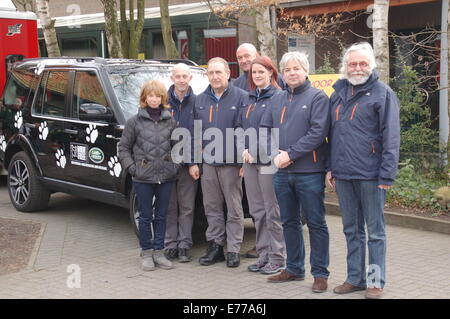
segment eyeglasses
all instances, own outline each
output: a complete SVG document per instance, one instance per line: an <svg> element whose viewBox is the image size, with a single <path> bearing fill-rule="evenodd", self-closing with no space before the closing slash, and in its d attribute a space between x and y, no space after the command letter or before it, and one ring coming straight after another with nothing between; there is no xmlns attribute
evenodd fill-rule
<svg viewBox="0 0 450 319"><path fill-rule="evenodd" d="M356 68L359 64L360 68L366 68L370 65L367 62L363 61L361 62L353 62L346 64L351 68Z"/></svg>

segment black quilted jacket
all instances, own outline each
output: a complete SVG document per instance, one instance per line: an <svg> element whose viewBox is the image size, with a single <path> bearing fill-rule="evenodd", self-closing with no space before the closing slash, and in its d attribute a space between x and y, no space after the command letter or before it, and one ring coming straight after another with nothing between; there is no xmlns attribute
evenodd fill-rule
<svg viewBox="0 0 450 319"><path fill-rule="evenodd" d="M171 135L176 126L176 122L172 117L170 111L163 109L161 113L161 117L159 121L155 121L151 119L146 109L139 108L138 114L127 121L119 145L119 157L123 168L128 170L134 181L144 183L162 183L175 180L179 169L181 165L173 163L171 156L172 143L171 142Z"/></svg>

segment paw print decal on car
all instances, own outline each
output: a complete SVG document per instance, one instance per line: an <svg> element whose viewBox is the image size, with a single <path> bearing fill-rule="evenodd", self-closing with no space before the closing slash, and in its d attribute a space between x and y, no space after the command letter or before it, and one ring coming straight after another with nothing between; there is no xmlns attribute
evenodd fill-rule
<svg viewBox="0 0 450 319"><path fill-rule="evenodd" d="M96 127L97 126L93 124L89 124L89 127L86 128L87 135L86 137L86 141L88 142L95 143L96 140L98 136L98 131Z"/></svg>
<svg viewBox="0 0 450 319"><path fill-rule="evenodd" d="M122 170L121 165L117 157L118 156L112 156L108 162L108 165L110 168L109 172L111 176L119 177Z"/></svg>
<svg viewBox="0 0 450 319"><path fill-rule="evenodd" d="M56 163L58 167L64 168L66 164L66 158L64 154L64 150L62 149L58 149L55 155L56 157Z"/></svg>
<svg viewBox="0 0 450 319"><path fill-rule="evenodd" d="M6 149L6 147L7 145L6 140L4 135L1 135L0 138L0 148L4 153Z"/></svg>
<svg viewBox="0 0 450 319"><path fill-rule="evenodd" d="M48 126L46 121L45 121L41 123L39 127L39 139L43 140L45 141L48 135Z"/></svg>
<svg viewBox="0 0 450 319"><path fill-rule="evenodd" d="M21 127L23 122L22 111L18 111L15 115L14 120L15 120L15 124L13 125L17 128L20 128Z"/></svg>

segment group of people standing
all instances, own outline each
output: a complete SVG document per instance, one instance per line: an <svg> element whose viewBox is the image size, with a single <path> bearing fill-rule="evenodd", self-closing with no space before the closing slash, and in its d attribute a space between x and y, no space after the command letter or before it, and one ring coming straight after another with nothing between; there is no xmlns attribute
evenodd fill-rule
<svg viewBox="0 0 450 319"><path fill-rule="evenodd" d="M280 75L270 58L259 55L255 47L248 43L240 45L236 52L240 68L245 72L231 82L228 62L221 58L212 58L207 65L207 75L210 85L196 97L188 83L192 78L189 67L180 63L173 67L171 77L173 84L167 93L162 83L153 79L142 87L139 113L127 122L119 146L119 155L122 165L131 174L139 205L139 235L143 270L171 269L176 258L181 262L191 262L192 230L196 192L199 178L203 194L203 204L208 224L206 232L207 252L198 259L200 264L206 266L225 261L228 267L239 267L244 231L243 195L242 182L243 177L250 211L255 224L257 260L247 268L251 272L269 274L268 282L302 281L305 277L305 248L301 216L305 219L309 232L311 273L314 278L313 291L320 294L328 289L329 234L325 216L324 194L325 182L337 190L347 244L347 280L334 289L334 293L343 294L366 289L366 298L380 298L385 282L386 239L383 207L387 190L391 187L396 174L399 151L399 103L392 90L378 79L373 51L369 43L357 43L347 49L342 59L341 78L334 86L335 91L330 100L324 92L313 87L308 79L309 67L308 59L303 53L291 52L284 54L280 62ZM267 138L237 139L231 148L223 142L222 156L213 156L213 160L196 162L193 151L190 160L177 165L171 157L171 148L175 142L171 138L172 131L180 126L193 132L194 121L201 122L202 133L212 128L226 136L229 129L266 129ZM210 150L213 140L204 137L190 142L193 149ZM365 257L366 243L369 251L369 268L367 273ZM275 165L275 172L268 168Z"/></svg>

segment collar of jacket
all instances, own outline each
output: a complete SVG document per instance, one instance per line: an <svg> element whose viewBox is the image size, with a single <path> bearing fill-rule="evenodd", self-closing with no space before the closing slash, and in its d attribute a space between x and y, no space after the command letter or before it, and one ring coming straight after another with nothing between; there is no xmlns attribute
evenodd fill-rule
<svg viewBox="0 0 450 319"><path fill-rule="evenodd" d="M360 85L354 86L357 92L364 92L370 89L373 85L379 79L379 75L378 71L374 69L366 82ZM343 99L347 88L353 85L346 79L339 79L333 86L333 88Z"/></svg>
<svg viewBox="0 0 450 319"><path fill-rule="evenodd" d="M160 104L161 111L161 115L160 120L168 120L168 119L172 118L171 112L167 109L163 107ZM139 108L138 113L138 117L142 117L148 119L148 120L152 120L150 117L150 116L145 108Z"/></svg>
<svg viewBox="0 0 450 319"><path fill-rule="evenodd" d="M276 89L271 85L270 85L264 89L261 90L259 96L257 94L256 90L249 92L249 96L258 100L265 98L268 98L274 95Z"/></svg>
<svg viewBox="0 0 450 319"><path fill-rule="evenodd" d="M173 84L169 89L168 94L169 92L169 103L172 107L180 105L182 103L179 99L175 92L175 87ZM186 101L190 98L193 92L193 91L190 85L185 96L184 97L183 102Z"/></svg>
<svg viewBox="0 0 450 319"><path fill-rule="evenodd" d="M219 102L218 101L211 86L212 85L209 85L204 92L205 94L209 96L217 102ZM221 99L227 95L230 89L230 84L231 86L230 82L229 85L225 90L221 96L220 99Z"/></svg>
<svg viewBox="0 0 450 319"><path fill-rule="evenodd" d="M305 82L299 86L293 89L289 87L288 86L286 90L291 94L296 95L297 95L302 93L308 89L310 86L311 88L311 84L308 78L306 78Z"/></svg>

